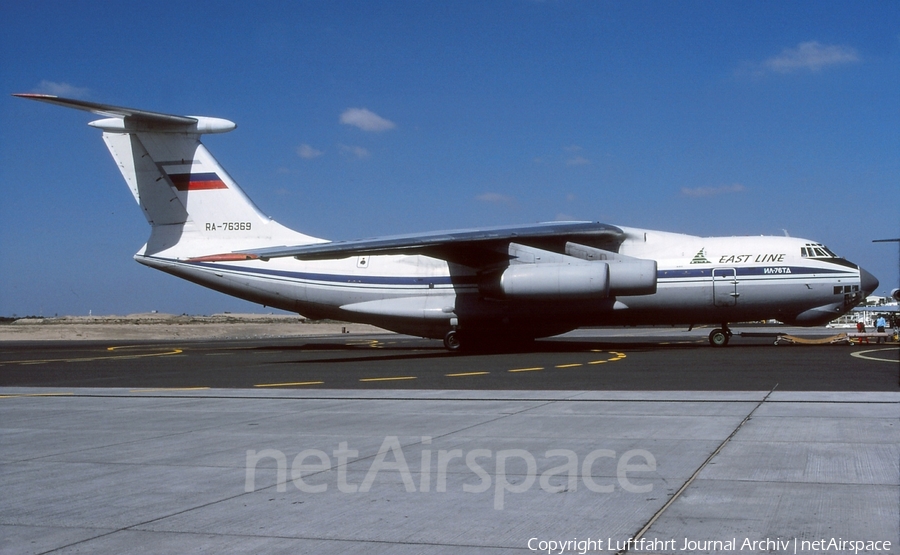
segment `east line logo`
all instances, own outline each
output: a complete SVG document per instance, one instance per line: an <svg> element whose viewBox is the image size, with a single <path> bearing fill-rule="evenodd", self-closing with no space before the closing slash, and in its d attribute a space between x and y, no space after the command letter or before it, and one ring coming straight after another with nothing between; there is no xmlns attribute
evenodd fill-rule
<svg viewBox="0 0 900 555"><path fill-rule="evenodd" d="M721 256L718 262L720 264L732 264L747 263L751 262L756 263L779 263L784 262L785 254L745 254L741 255L727 255Z"/></svg>
<svg viewBox="0 0 900 555"><path fill-rule="evenodd" d="M693 258L690 264L706 264L711 263L706 257L705 252L705 248L702 248Z"/></svg>

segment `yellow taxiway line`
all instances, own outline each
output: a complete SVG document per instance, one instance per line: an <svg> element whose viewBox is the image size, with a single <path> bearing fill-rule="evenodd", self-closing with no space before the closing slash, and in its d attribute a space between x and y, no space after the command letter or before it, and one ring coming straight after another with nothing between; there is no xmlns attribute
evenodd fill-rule
<svg viewBox="0 0 900 555"><path fill-rule="evenodd" d="M183 349L174 348L163 352L139 354L103 356L76 358L43 359L33 360L23 360L1 361L0 365L12 364L29 365L59 362L64 362L68 363L77 362L86 362L110 360L123 360L153 357L177 355L183 353ZM106 349L112 353L117 347L111 347Z"/></svg>

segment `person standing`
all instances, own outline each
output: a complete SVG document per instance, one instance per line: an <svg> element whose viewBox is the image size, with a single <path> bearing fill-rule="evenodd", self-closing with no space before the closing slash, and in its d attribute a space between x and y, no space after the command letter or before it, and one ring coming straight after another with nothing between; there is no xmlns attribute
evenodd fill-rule
<svg viewBox="0 0 900 555"><path fill-rule="evenodd" d="M858 321L856 326L858 334L865 334L866 332L865 324L861 321ZM863 335L859 335L858 344L862 344L864 340L866 344L870 344L868 337Z"/></svg>
<svg viewBox="0 0 900 555"><path fill-rule="evenodd" d="M885 333L886 321L883 315L880 315L876 321L876 332L881 333ZM877 339L877 343L881 343L883 338L880 335Z"/></svg>

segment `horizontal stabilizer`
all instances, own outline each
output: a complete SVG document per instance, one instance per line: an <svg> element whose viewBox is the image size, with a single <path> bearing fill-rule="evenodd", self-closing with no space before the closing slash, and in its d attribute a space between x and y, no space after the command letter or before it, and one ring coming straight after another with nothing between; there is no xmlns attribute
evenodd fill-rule
<svg viewBox="0 0 900 555"><path fill-rule="evenodd" d="M27 93L20 93L13 96L54 104L61 106L90 112L113 120L100 120L91 124L106 131L121 132L132 130L140 130L162 132L168 131L204 133L220 133L233 130L236 126L233 122L223 119L198 116L182 116L111 105L59 97L54 95Z"/></svg>

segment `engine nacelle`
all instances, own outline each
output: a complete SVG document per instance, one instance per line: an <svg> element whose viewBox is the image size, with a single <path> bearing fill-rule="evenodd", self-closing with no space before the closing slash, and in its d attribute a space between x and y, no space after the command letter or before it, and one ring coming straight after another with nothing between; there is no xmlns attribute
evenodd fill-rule
<svg viewBox="0 0 900 555"><path fill-rule="evenodd" d="M605 298L609 296L610 282L609 265L603 262L592 262L580 264L556 263L522 264L510 265L499 277L499 291L504 298L557 299L598 298Z"/></svg>
<svg viewBox="0 0 900 555"><path fill-rule="evenodd" d="M629 260L609 261L610 294L616 296L648 295L657 293L657 264L656 260L636 259Z"/></svg>
<svg viewBox="0 0 900 555"><path fill-rule="evenodd" d="M649 259L641 259L576 243L568 242L566 246L566 254L573 257L588 261L603 261L609 265L610 285L610 295L617 296L627 296L656 294L657 288L657 261Z"/></svg>
<svg viewBox="0 0 900 555"><path fill-rule="evenodd" d="M891 291L890 295L893 300L896 301L900 302L900 288L896 288Z"/></svg>

